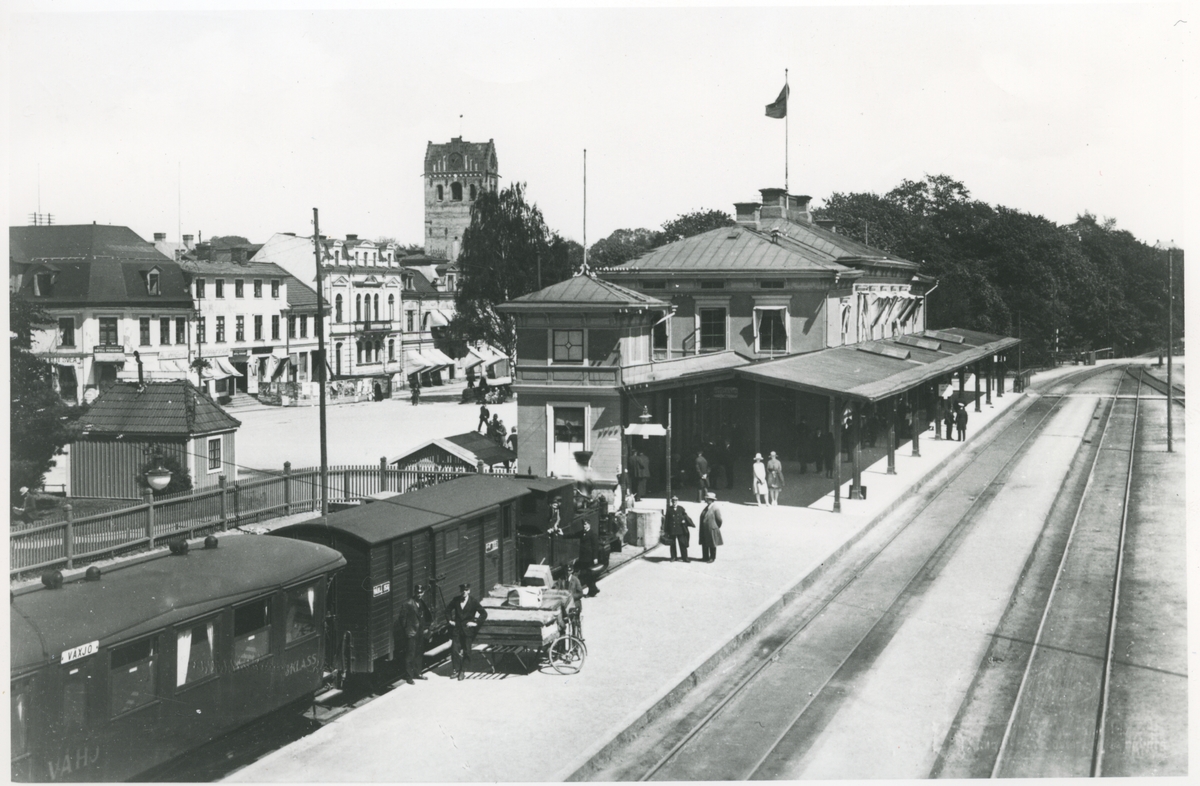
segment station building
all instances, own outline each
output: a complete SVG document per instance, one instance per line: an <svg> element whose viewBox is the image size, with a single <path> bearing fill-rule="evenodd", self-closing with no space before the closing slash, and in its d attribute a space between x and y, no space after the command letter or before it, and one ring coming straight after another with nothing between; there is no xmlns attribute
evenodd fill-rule
<svg viewBox="0 0 1200 786"><path fill-rule="evenodd" d="M763 188L761 202L736 203L737 223L659 247L620 266L582 274L500 306L516 320L517 350L514 389L518 396L521 471L564 476L580 473L580 457L600 479L612 480L629 465L630 450L644 450L652 462L651 490L664 488L668 450L664 438L626 438L628 427L646 420L670 428L670 464L673 485L695 483L695 457L700 451L728 485L736 474L748 484L753 454L775 451L787 462L815 452L827 432L834 438L834 449L849 458L853 497L861 493L861 445L883 438L893 461L896 447L905 440L919 456L919 437L954 399L974 405L1003 392L1006 354L1018 341L962 329L927 330L925 301L938 282L919 273L917 264L853 240L812 219L808 197ZM840 485L841 460L833 481Z"/></svg>

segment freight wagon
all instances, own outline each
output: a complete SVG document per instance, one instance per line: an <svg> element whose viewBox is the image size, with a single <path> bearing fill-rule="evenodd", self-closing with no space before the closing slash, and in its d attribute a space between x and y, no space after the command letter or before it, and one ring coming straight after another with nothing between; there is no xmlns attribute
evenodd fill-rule
<svg viewBox="0 0 1200 786"><path fill-rule="evenodd" d="M434 645L448 638L444 611L461 583L469 583L481 595L498 583L519 583L529 563L544 562L557 569L578 555L578 535L585 519L593 522L591 537L597 536L601 510L600 505L576 506L573 480L482 473L469 475L405 494L377 495L375 500L328 516L275 530L271 535L308 541L332 547L344 555L348 565L330 589L330 613L327 668L339 684L351 675L375 672L377 661L394 656L394 623L416 584L423 584L432 589L427 597L434 617ZM553 548L546 543L550 504L556 496L561 502L563 537L555 537Z"/></svg>
<svg viewBox="0 0 1200 786"><path fill-rule="evenodd" d="M325 597L329 578L346 563L338 552L319 545L260 536L238 535L197 541L185 549L174 543L171 553L160 552L106 568L93 567L66 581L57 570L44 575L42 585L17 588L10 595L11 704L11 773L14 781L107 781L128 779L288 704L307 702L323 683Z"/></svg>

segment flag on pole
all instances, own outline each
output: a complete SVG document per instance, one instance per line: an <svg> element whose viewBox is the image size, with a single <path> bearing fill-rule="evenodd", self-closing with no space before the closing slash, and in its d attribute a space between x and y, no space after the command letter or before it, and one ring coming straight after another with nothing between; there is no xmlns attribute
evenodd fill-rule
<svg viewBox="0 0 1200 786"><path fill-rule="evenodd" d="M785 118L787 114L787 103L790 91L789 87L785 82L785 85L775 102L766 106L766 116L777 119Z"/></svg>

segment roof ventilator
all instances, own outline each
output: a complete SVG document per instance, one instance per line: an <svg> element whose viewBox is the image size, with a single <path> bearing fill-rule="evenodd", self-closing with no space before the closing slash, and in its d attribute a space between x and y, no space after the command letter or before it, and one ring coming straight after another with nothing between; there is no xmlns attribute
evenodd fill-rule
<svg viewBox="0 0 1200 786"><path fill-rule="evenodd" d="M893 347L876 344L855 347L857 350L886 357L902 360L909 360L911 355L911 351L897 347Z"/></svg>

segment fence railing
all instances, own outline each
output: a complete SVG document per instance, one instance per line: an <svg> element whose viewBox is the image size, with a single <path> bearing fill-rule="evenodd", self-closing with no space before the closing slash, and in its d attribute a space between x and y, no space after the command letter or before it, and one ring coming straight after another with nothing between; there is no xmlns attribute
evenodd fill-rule
<svg viewBox="0 0 1200 786"><path fill-rule="evenodd" d="M256 477L230 483L222 475L216 487L153 498L148 492L142 501L111 511L75 518L69 503L61 508L62 519L38 521L10 533L10 576L51 567L72 567L160 544L166 540L183 536L193 538L233 527L320 509L320 468L293 469L286 463L281 473L257 473ZM459 477L470 472L457 467L438 467L434 469L401 469L388 466L384 459L377 465L329 467L328 475L328 498L331 503L348 503L382 492L404 493Z"/></svg>

